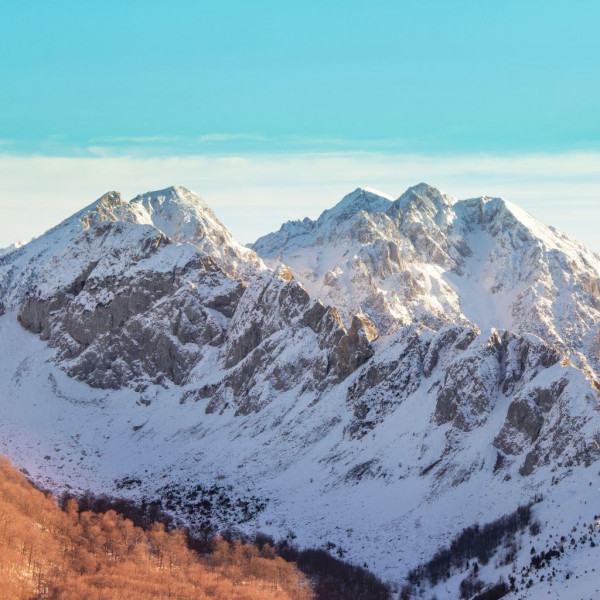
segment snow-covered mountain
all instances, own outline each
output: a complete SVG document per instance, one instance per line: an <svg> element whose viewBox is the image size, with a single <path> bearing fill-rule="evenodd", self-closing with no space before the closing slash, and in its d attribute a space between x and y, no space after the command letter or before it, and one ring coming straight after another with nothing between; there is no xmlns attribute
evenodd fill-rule
<svg viewBox="0 0 600 600"><path fill-rule="evenodd" d="M199 197L180 187L144 194L126 203L113 191L34 241L0 256L0 379L5 389L0 405L0 450L53 490L69 487L160 499L189 526L233 524L329 549L398 583L412 572L413 592L455 599L460 582L472 575L455 565L433 580L422 565L476 523L491 523L520 509L530 512L491 549L477 576L487 583L516 576L514 597L546 597L549 591L573 589L572 572L589 597L596 585L591 569L598 556L593 527L536 572L536 585L529 586L532 543L540 552L595 520L600 433L597 381L600 260L580 244L502 200L486 198L456 201L421 183L395 201L373 192L358 189L314 221L291 222L247 249L238 244Z"/></svg>
<svg viewBox="0 0 600 600"><path fill-rule="evenodd" d="M383 334L410 323L420 322L437 329L444 323L474 324L481 328L499 327L522 333L533 333L558 347L575 362L592 373L598 373L600 365L600 258L581 244L555 228L544 225L516 206L499 198L484 197L458 201L423 183L408 190L395 201L373 191L357 189L317 219L284 223L279 231L260 238L252 247L271 266L281 263L288 265L313 296L337 307L345 319L364 311Z"/></svg>
<svg viewBox="0 0 600 600"><path fill-rule="evenodd" d="M133 252L140 244L140 236L161 234L163 238L187 247L183 250L189 254L194 249L200 249L228 273L244 279L257 269L265 268L255 253L236 242L228 231L218 220L208 205L197 195L178 185L167 189L141 195L128 202L122 199L118 192L110 192L39 237L26 244L4 250L0 257L0 292L5 309L16 308L26 293L42 279L58 276L60 280L50 284L57 288L88 260L95 257L94 250L85 246L92 244L91 237L97 236L95 252L101 246L101 254L114 255L118 261L121 252ZM133 257L122 256L122 265L129 265ZM107 240L101 237L108 232ZM79 248L82 238L85 245ZM130 233L134 239L127 238Z"/></svg>

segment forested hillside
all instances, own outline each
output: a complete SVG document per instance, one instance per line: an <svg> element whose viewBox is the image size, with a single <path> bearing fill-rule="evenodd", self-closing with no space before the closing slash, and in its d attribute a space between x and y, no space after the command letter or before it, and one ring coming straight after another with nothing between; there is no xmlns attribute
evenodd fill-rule
<svg viewBox="0 0 600 600"><path fill-rule="evenodd" d="M318 600L374 600L409 585L413 595L451 600L480 586L513 586L513 595L586 597L598 587L592 575L600 548L583 541L561 548L555 541L593 523L598 499L593 474L600 470L600 258L575 240L499 198L485 197L457 200L428 185L419 183L394 200L362 188L352 192L314 221L289 222L248 249L240 245L199 196L180 186L145 193L129 201L111 191L35 240L0 255L0 451L36 482L62 498L74 494L78 511L61 500L60 508L72 513L82 541L101 566L89 571L79 565L79 550L57 549L63 558L17 568L19 576L37 584L43 594L67 594L73 577L52 574L52 569L72 570L88 587L133 563L108 546L99 553L89 527L107 528L113 511L144 530L145 568L179 575L154 540L180 535L160 532L158 509L195 539L187 548L209 557L209 541L218 531L242 555L243 542L255 543L248 565L277 565L263 556L259 535L307 577ZM237 557L222 565L207 564L235 583L252 581ZM148 585L155 580L136 564L135 573ZM531 506L524 520L518 510Z"/></svg>
<svg viewBox="0 0 600 600"><path fill-rule="evenodd" d="M309 600L313 594L307 579L290 563L277 556L270 545L258 546L237 541L230 543L219 537L214 540L212 553L202 561L187 545L185 532L181 530L167 531L161 523L155 523L146 532L112 510L104 513L80 512L75 500L69 500L64 510L60 509L55 499L34 488L5 458L0 458L0 599L5 600L31 600L40 598L56 600L138 600L170 598L181 600L225 599L232 600Z"/></svg>

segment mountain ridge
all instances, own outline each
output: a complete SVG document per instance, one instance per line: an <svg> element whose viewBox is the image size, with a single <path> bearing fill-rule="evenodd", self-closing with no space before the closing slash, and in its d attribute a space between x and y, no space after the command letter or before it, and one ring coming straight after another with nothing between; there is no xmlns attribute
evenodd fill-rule
<svg viewBox="0 0 600 600"><path fill-rule="evenodd" d="M576 242L523 215L521 221L504 201L491 198L455 200L421 183L394 200L358 188L316 221L301 221L268 237L270 247L283 240L276 257L255 245L262 257L241 248L192 193L178 186L126 200L111 192L27 246L0 256L0 289L6 309L0 319L0 377L6 385L0 416L7 429L0 435L0 450L56 490L71 486L159 498L181 523L194 528L213 518L214 526L227 522L331 549L361 564L366 556L380 575L399 581L474 522L491 522L529 502L546 535L568 529L597 492L587 483L599 459L600 425L595 346L600 313L598 259ZM515 563L525 569L534 533L517 533ZM488 582L511 573L508 564L481 566ZM461 580L451 572L447 590L434 584L430 592L451 599ZM231 499L216 507L206 490L221 485ZM569 550L563 561L588 561L587 555Z"/></svg>
<svg viewBox="0 0 600 600"><path fill-rule="evenodd" d="M352 313L365 312L382 332L392 331L400 325L421 320L434 327L445 322L471 323L481 327L499 327L524 332L531 331L554 343L592 374L598 372L599 296L600 259L580 243L554 228L544 225L514 205L499 198L483 197L457 201L426 184L418 184L388 205L385 212L357 210L334 228L319 220L286 227L259 239L252 246L270 266L286 263L312 295L336 306L347 320ZM573 323L587 323L574 332ZM566 296L575 299L571 308Z"/></svg>

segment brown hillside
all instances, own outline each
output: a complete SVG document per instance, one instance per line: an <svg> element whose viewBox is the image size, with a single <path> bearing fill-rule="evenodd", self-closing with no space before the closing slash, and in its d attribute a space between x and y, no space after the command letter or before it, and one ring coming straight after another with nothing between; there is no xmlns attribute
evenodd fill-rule
<svg viewBox="0 0 600 600"><path fill-rule="evenodd" d="M100 514L89 512L79 514L74 500L70 500L65 511L60 510L54 498L37 490L4 458L0 457L0 600L144 600L169 598L175 600L271 600L308 600L314 597L306 578L291 564L277 557L269 545L260 550L255 546L239 542L229 543L219 538L214 541L212 555L203 561L188 548L183 530L166 531L163 525L155 524L146 532L113 511Z"/></svg>

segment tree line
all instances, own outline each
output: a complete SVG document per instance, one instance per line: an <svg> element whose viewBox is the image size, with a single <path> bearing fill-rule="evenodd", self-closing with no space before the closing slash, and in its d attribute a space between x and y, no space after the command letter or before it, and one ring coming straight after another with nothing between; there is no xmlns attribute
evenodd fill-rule
<svg viewBox="0 0 600 600"><path fill-rule="evenodd" d="M418 586L422 582L427 580L434 587L438 582L448 579L453 569L463 569L468 560L475 559L481 564L487 564L500 544L509 539L513 538L516 533L523 530L531 524L531 504L519 506L514 512L503 516L494 521L481 526L477 524L466 528L453 540L449 546L441 549L426 563L410 571L407 578L410 586Z"/></svg>
<svg viewBox="0 0 600 600"><path fill-rule="evenodd" d="M280 558L270 544L260 546L239 540L230 542L218 536L212 540L209 554L204 559L188 547L185 531L178 529L170 529L160 522L150 523L145 530L111 508L102 513L82 509L74 498L65 499L63 509L52 495L37 490L4 458L0 458L0 600L149 600L168 598L176 600L269 600L309 600L314 598L314 593L307 577L300 572L293 563Z"/></svg>
<svg viewBox="0 0 600 600"><path fill-rule="evenodd" d="M214 540L217 533L232 546L240 542L253 545L269 556L273 553L296 566L310 581L316 600L346 600L351 597L355 600L388 600L390 593L389 586L365 568L348 562L333 556L323 549L300 549L288 539L276 541L270 536L261 532L249 536L234 526L218 532L211 524L209 520L192 532L186 529L187 543L188 547L203 555L207 555L214 551ZM93 511L99 513L113 510L129 519L137 526L146 529L153 523L162 522L168 530L174 528L175 524L170 514L164 510L162 500L153 500L143 499L139 502L105 494L94 494L89 490L76 497L80 511ZM73 497L66 492L60 498L60 505L64 509Z"/></svg>

